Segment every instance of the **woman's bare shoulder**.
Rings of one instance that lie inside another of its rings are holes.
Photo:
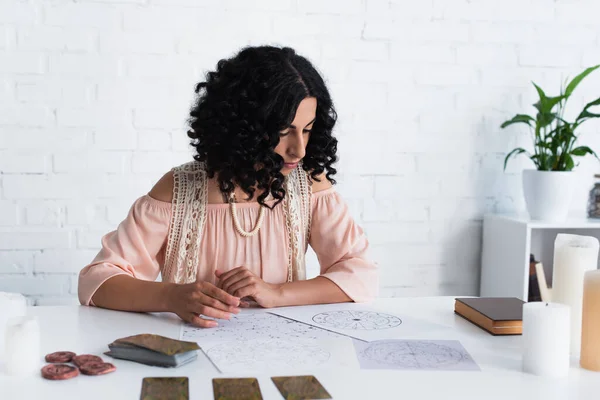
[[[172,202],[173,194],[174,178],[174,174],[172,170],[164,175],[154,186],[148,194],[151,197],[157,200],[165,202]]]
[[[332,187],[332,183],[327,179],[325,173],[324,173],[316,177],[320,180],[313,179],[312,185],[312,193],[315,193],[326,190]]]

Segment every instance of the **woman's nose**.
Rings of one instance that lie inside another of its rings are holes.
[[[300,133],[301,134],[294,135],[294,140],[290,143],[290,147],[288,148],[288,152],[296,158],[300,159],[304,157],[305,155],[305,149],[306,145],[304,136]]]

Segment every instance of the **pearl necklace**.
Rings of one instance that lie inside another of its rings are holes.
[[[235,229],[241,235],[245,237],[249,237],[253,236],[257,234],[262,224],[264,216],[264,211],[265,207],[261,205],[260,206],[259,214],[257,222],[254,228],[249,232],[245,231],[242,227],[237,217],[237,211],[235,193],[231,192],[229,199],[230,208]]]

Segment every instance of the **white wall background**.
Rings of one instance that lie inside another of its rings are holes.
[[[37,304],[73,303],[77,289],[76,273],[96,255],[100,237],[120,223],[134,199],[146,193],[165,171],[189,159],[184,124],[193,95],[193,85],[220,59],[231,54],[244,44],[289,44],[316,63],[329,82],[340,117],[337,135],[340,140],[340,189],[369,237],[382,274],[382,295],[478,294],[482,217],[485,212],[518,212],[524,209],[520,180],[521,169],[531,167],[525,158],[511,163],[506,173],[502,171],[503,156],[518,144],[529,146],[528,136],[520,130],[500,131],[499,124],[518,112],[532,112],[535,95],[532,80],[554,95],[564,78],[600,61],[600,2],[564,0],[329,0],[114,0],[80,1],[2,0],[0,4],[0,290],[24,292]],[[579,182],[572,211],[583,213],[592,176],[599,164],[588,157],[578,168]],[[580,86],[571,104],[572,113],[600,95],[599,71]],[[588,123],[581,141],[600,150],[599,124]]]

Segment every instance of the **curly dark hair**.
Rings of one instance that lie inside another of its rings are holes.
[[[207,72],[204,82],[197,83],[195,90],[197,98],[190,112],[188,136],[192,139],[191,144],[196,149],[195,160],[204,163],[208,176],[212,179],[216,174],[220,190],[226,194],[231,193],[237,184],[251,199],[254,195],[254,187],[265,191],[257,199],[262,206],[269,192],[278,203],[285,197],[284,176],[281,172],[284,162],[283,158],[274,151],[280,140],[280,132],[291,124],[301,101],[311,96],[317,99],[316,116],[301,167],[309,173],[310,179],[319,181],[318,176],[325,172],[326,178],[335,184],[333,177],[337,172],[333,165],[337,160],[337,141],[331,134],[338,117],[328,90],[323,79],[312,64],[289,47],[260,46],[242,48],[233,58],[219,60],[215,71]]]

